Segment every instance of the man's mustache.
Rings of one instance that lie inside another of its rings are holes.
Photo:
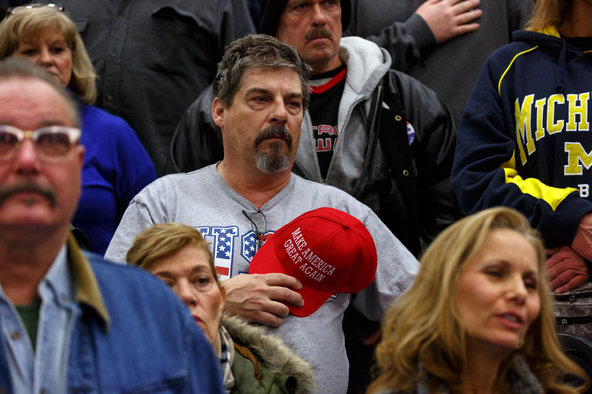
[[[263,141],[267,139],[276,138],[284,140],[289,147],[293,146],[292,145],[292,138],[287,129],[283,126],[270,126],[262,131],[255,139],[255,146],[257,146]]]
[[[51,207],[55,208],[57,201],[57,195],[55,191],[50,187],[44,186],[32,181],[22,181],[11,185],[0,187],[0,206],[9,198],[13,195],[18,193],[25,192],[30,192],[37,193],[41,195],[49,201]]]
[[[331,38],[333,34],[331,30],[330,30],[326,27],[321,27],[312,30],[305,35],[305,39],[307,42],[318,38]]]

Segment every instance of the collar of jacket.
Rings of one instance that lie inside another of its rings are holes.
[[[240,319],[224,313],[221,319],[221,323],[230,335],[233,341],[237,342],[247,348],[259,359],[272,375],[276,376],[287,375],[295,378],[297,385],[295,393],[299,394],[315,392],[315,379],[312,367],[309,363],[302,359],[294,353],[292,349],[285,345],[281,339],[275,335],[266,333],[261,327],[252,326]]]
[[[73,235],[69,232],[67,241],[68,255],[68,262],[72,272],[76,288],[76,299],[77,303],[86,305],[93,309],[101,318],[104,322],[107,332],[110,328],[110,317],[104,304],[103,298],[100,289],[93,271],[88,260],[77,244]]]
[[[541,33],[551,36],[559,38],[561,38],[561,37],[557,28],[558,27],[553,26],[549,26],[542,30]]]
[[[540,383],[537,378],[531,370],[525,359],[519,353],[515,353],[510,361],[510,366],[506,376],[506,381],[507,387],[511,387],[511,393],[534,394],[544,393],[544,391]],[[430,376],[421,363],[418,364],[418,372],[419,380],[416,394],[429,394],[429,382]],[[438,393],[448,394],[451,390],[444,384],[439,382]]]

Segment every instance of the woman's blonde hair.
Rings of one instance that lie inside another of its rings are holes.
[[[525,25],[525,29],[540,32],[550,27],[554,27],[558,28],[564,20],[573,0],[537,0],[535,6],[532,17]]]
[[[69,85],[71,89],[80,99],[84,103],[90,105],[94,103],[96,96],[96,73],[82,40],[76,29],[74,22],[63,12],[54,7],[44,6],[29,8],[22,6],[14,9],[14,14],[9,14],[0,24],[0,59],[10,56],[14,53],[22,42],[29,42],[33,40],[45,31],[55,31],[62,34],[72,54],[72,74]]]
[[[212,253],[208,244],[198,230],[183,224],[177,223],[159,223],[141,232],[135,239],[133,244],[126,255],[126,261],[131,264],[136,265],[148,270],[154,262],[163,258],[173,255],[182,249],[188,246],[195,246],[203,251],[208,261],[213,276],[220,287],[214,264]]]
[[[539,316],[534,320],[525,336],[524,345],[513,353],[522,355],[547,392],[573,393],[577,391],[561,382],[562,373],[568,372],[585,379],[585,373],[562,352],[555,332],[552,300],[547,282],[542,276],[546,255],[541,239],[522,214],[512,208],[498,207],[485,210],[465,218],[448,227],[432,243],[421,260],[420,270],[411,289],[402,296],[397,303],[386,312],[383,324],[383,338],[376,351],[379,376],[368,389],[369,393],[387,389],[411,391],[424,376],[419,376],[418,368],[420,364],[430,377],[430,392],[436,392],[438,385],[442,384],[448,388],[457,389],[461,386],[461,374],[467,367],[465,328],[456,307],[457,284],[462,268],[481,248],[488,234],[494,229],[510,229],[522,235],[535,248],[540,276],[537,291],[540,297],[541,308]],[[505,376],[512,357],[507,358],[498,377],[498,386],[503,387]]]

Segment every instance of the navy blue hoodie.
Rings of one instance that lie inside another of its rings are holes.
[[[590,101],[592,86],[592,51],[581,51],[560,38],[556,28],[543,32],[519,31],[514,33],[514,42],[498,49],[487,60],[466,107],[459,125],[457,143],[452,174],[452,184],[462,208],[468,213],[499,205],[509,206],[517,209],[527,216],[533,226],[543,234],[547,247],[571,244],[580,221],[585,214],[592,211],[592,139]]]

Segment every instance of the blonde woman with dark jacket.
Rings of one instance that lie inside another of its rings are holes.
[[[419,273],[413,286],[385,315],[382,340],[377,349],[377,357],[380,374],[370,387],[367,393],[438,393],[459,392],[468,393],[577,393],[580,389],[564,382],[565,374],[573,375],[583,382],[587,379],[583,371],[562,353],[554,328],[554,318],[549,287],[544,275],[545,251],[538,233],[532,229],[524,216],[512,208],[498,207],[482,211],[459,221],[449,227],[435,239],[422,258]]]

